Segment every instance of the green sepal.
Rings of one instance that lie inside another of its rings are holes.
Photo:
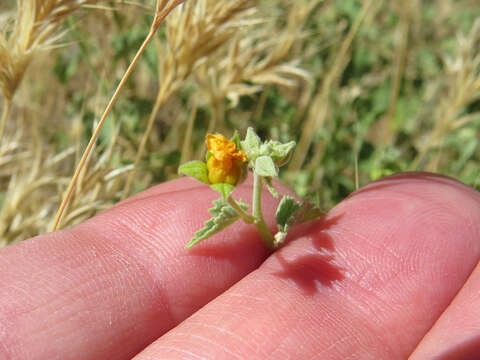
[[[206,184],[209,184],[207,167],[205,163],[200,161],[191,161],[181,165],[178,170],[179,174],[181,174],[189,176],[194,178]]]
[[[270,177],[265,177],[265,184],[268,190],[274,198],[278,198],[280,196],[275,188],[272,183],[272,178]]]
[[[191,240],[185,247],[187,250],[203,240],[217,233],[232,224],[239,219],[239,215],[237,213],[225,200],[221,199],[213,200],[214,207],[208,210],[214,217],[205,222],[204,227],[196,232],[194,236]],[[242,203],[238,203],[244,210],[248,210],[248,206]]]
[[[270,141],[272,142],[270,155],[275,162],[278,167],[282,166],[287,163],[290,159],[293,153],[293,151],[296,145],[296,141],[292,141],[283,144],[276,141]]]
[[[261,145],[259,152],[262,155],[266,155],[271,157],[274,161],[277,166],[282,166],[289,161],[294,149],[296,145],[295,141],[291,141],[283,144],[278,141],[271,140]]]
[[[241,149],[245,152],[250,162],[250,167],[256,169],[257,168],[256,159],[263,156],[270,157],[277,167],[285,165],[290,159],[293,153],[293,151],[296,145],[295,141],[291,141],[287,143],[282,143],[278,141],[271,140],[264,143],[263,144],[260,138],[251,127],[249,127],[244,141],[240,141]],[[276,174],[269,176],[278,176]]]
[[[245,152],[248,159],[251,160],[255,160],[259,154],[261,144],[262,144],[261,140],[257,134],[255,132],[252,127],[248,127],[246,135],[245,140],[241,141],[240,142],[241,149]]]
[[[215,184],[211,184],[210,187],[214,190],[218,192],[222,195],[223,199],[227,199],[227,198],[230,194],[235,188],[236,187],[232,185],[227,183],[219,183]]]
[[[294,222],[295,218],[294,216],[297,211],[301,208],[301,204],[299,203],[293,198],[289,196],[284,196],[280,202],[277,208],[276,215],[276,220],[278,227],[280,231],[286,233],[292,222]]]
[[[256,173],[261,176],[268,177],[274,177],[278,176],[278,170],[273,160],[270,156],[259,156],[255,161],[255,173]]]
[[[240,139],[239,134],[237,130],[235,130],[233,135],[230,141],[234,142],[234,145],[235,143],[237,149],[241,149]]]

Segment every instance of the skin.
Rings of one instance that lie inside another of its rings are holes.
[[[239,223],[188,251],[183,247],[208,217],[207,209],[217,195],[205,186],[186,178],[162,184],[127,200],[72,229],[42,235],[0,250],[0,359],[251,359],[475,359],[480,349],[480,193],[454,180],[429,174],[399,174],[368,185],[339,204],[319,221],[297,229],[285,246],[273,254],[269,254],[253,227]],[[275,200],[265,195],[263,209],[272,225]],[[248,182],[236,191],[236,198],[247,199],[252,185]]]

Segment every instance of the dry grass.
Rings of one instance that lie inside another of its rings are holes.
[[[174,178],[179,161],[202,157],[204,135],[208,130],[228,133],[254,125],[262,136],[299,140],[300,145],[289,171],[282,176],[300,194],[310,194],[325,207],[333,205],[356,187],[382,174],[409,169],[430,170],[453,175],[474,186],[480,186],[478,135],[479,131],[479,22],[472,21],[480,14],[468,0],[434,2],[406,1],[400,6],[391,3],[366,1],[216,0],[177,1],[103,3],[91,0],[19,0],[16,5],[0,4],[0,85],[3,94],[0,157],[0,247],[48,231],[54,223],[55,214],[79,161],[85,166],[78,171],[61,227],[76,225],[129,195],[161,181]],[[129,68],[143,41],[145,53]],[[110,98],[118,82],[123,90]],[[81,159],[86,147],[91,153]]]
[[[62,34],[57,31],[67,17],[74,11],[83,5],[96,3],[98,0],[18,0],[16,13],[12,29],[7,26],[0,32],[0,87],[5,100],[0,121],[0,140],[2,139],[12,100],[23,77],[31,61],[39,52],[48,50],[55,46]]]
[[[449,134],[473,121],[478,121],[478,114],[461,113],[468,105],[480,99],[480,18],[475,21],[468,36],[458,35],[459,46],[456,54],[452,57],[444,57],[446,73],[444,79],[438,83],[437,88],[434,95],[436,99],[442,99],[433,111],[435,121],[426,139],[418,143],[419,152],[412,163],[411,168],[419,167],[420,162],[425,161],[426,154],[430,153],[431,157],[427,159],[423,168],[428,171],[438,171],[442,158],[442,150],[445,145],[445,140]]]
[[[210,133],[220,124],[224,123],[224,104],[227,98],[236,106],[240,96],[251,95],[260,91],[263,85],[281,85],[292,86],[296,84],[287,77],[300,77],[307,78],[308,74],[295,66],[295,62],[288,61],[290,51],[293,45],[302,35],[301,28],[305,17],[316,2],[305,3],[300,7],[293,7],[285,27],[277,39],[271,39],[272,23],[258,14],[258,1],[247,0],[231,1],[198,0],[189,2],[177,9],[167,18],[166,39],[164,46],[159,46],[159,88],[153,109],[135,157],[134,166],[137,168],[143,156],[159,110],[171,96],[184,86],[187,79],[192,75],[197,91],[197,96],[208,103],[212,109],[212,115],[207,129]],[[128,196],[131,192],[135,171],[131,171],[123,196]],[[191,155],[191,129],[190,136],[188,131],[183,145],[184,151]],[[183,153],[182,160],[190,160],[190,156]],[[191,117],[190,129],[195,118]]]
[[[63,215],[66,209],[77,184],[79,178],[86,164],[88,158],[93,149],[94,145],[106,120],[119,96],[120,92],[131,74],[138,61],[143,54],[147,47],[154,37],[159,27],[165,18],[174,8],[183,3],[184,0],[157,0],[156,7],[153,20],[148,33],[129,65],[108,103],[100,119],[78,164],[60,205],[51,228],[52,231],[56,230],[60,224]]]

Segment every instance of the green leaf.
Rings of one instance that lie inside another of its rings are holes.
[[[278,176],[278,171],[276,166],[273,160],[270,156],[260,156],[256,159],[255,164],[254,172],[258,174],[258,175],[268,177],[274,177]]]
[[[247,130],[247,134],[246,135],[245,140],[240,142],[241,148],[246,154],[248,159],[250,160],[254,160],[259,154],[260,147],[261,143],[261,141],[259,137],[251,127],[250,126]]]
[[[299,203],[293,198],[289,196],[284,196],[280,202],[277,209],[276,214],[276,221],[280,230],[286,233],[290,224],[294,219],[295,213],[301,208],[301,204]]]
[[[325,214],[321,209],[315,206],[307,200],[302,204],[301,212],[302,212],[300,220],[299,218],[299,223],[300,223],[320,218],[322,216]]]
[[[191,240],[186,246],[187,250],[203,240],[217,233],[232,224],[239,219],[239,215],[237,213],[225,200],[221,199],[213,200],[214,207],[208,210],[214,217],[205,222],[204,227],[196,232],[194,236]],[[246,210],[248,207],[247,205],[240,203],[240,206]]]
[[[218,192],[222,195],[223,199],[226,199],[234,189],[236,187],[235,186],[225,183],[219,183],[215,184],[211,184],[210,187],[214,190]]]
[[[278,206],[276,214],[276,219],[280,232],[287,233],[293,225],[316,219],[322,216],[324,213],[307,199],[300,203],[296,201],[290,196],[284,196]]]
[[[200,161],[192,161],[181,165],[178,170],[179,173],[185,175],[190,176],[206,184],[209,184],[207,168],[205,163]]]

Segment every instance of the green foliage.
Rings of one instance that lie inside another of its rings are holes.
[[[301,207],[300,203],[299,203],[293,198],[289,196],[284,196],[280,202],[277,209],[276,214],[276,221],[280,231],[287,233],[289,225],[294,219],[295,214]]]
[[[277,220],[279,227],[278,236],[274,237],[265,222],[261,204],[264,182],[273,197],[278,197],[278,193],[272,183],[272,179],[278,177],[278,166],[275,161],[283,165],[289,157],[295,146],[295,141],[284,144],[277,141],[268,141],[263,144],[253,128],[248,128],[246,137],[242,142],[236,131],[231,141],[235,144],[234,150],[231,143],[216,146],[222,146],[225,153],[223,159],[217,157],[217,161],[225,161],[224,165],[231,161],[226,154],[230,154],[240,146],[247,155],[245,160],[249,162],[254,180],[252,194],[252,214],[247,213],[243,205],[231,197],[231,192],[235,189],[234,185],[222,183],[210,184],[211,188],[221,194],[222,198],[213,203],[217,206],[210,211],[216,216],[203,227],[186,247],[188,248],[224,228],[238,217],[242,218],[245,223],[255,225],[267,246],[272,250],[281,245],[285,239],[289,228],[302,220],[303,213],[299,214],[297,210],[301,209],[302,205],[298,204],[290,197],[284,197],[280,203],[277,212]],[[199,161],[191,161],[179,166],[179,173],[189,176],[208,184],[210,168],[204,163]],[[211,148],[214,154],[207,151],[207,161],[210,156],[217,156]],[[223,206],[219,211],[219,205]]]
[[[288,162],[296,145],[295,141],[291,141],[287,143],[282,143],[278,141],[270,140],[263,143],[260,138],[251,127],[249,127],[244,141],[240,141],[241,149],[246,152],[247,157],[251,162],[251,168],[255,167],[257,172],[262,176],[270,177],[274,177],[278,176],[278,167],[282,166]]]
[[[201,161],[192,161],[181,165],[178,170],[179,174],[181,174],[192,177],[206,184],[209,184],[207,167],[205,163]]]
[[[237,130],[236,131],[235,129],[234,134],[230,140],[235,143],[237,149],[241,149],[240,138],[239,134]]]
[[[250,159],[255,160],[260,154],[260,150],[261,142],[260,138],[251,127],[248,127],[246,135],[245,140],[244,140],[240,142],[242,150],[246,153],[248,159]]]
[[[276,221],[280,232],[287,233],[291,227],[291,226],[318,218],[324,214],[320,208],[307,199],[298,202],[293,198],[289,196],[284,196],[278,206],[276,213]]]
[[[191,240],[186,246],[187,250],[203,240],[217,233],[238,220],[239,216],[235,210],[228,204],[223,199],[213,200],[214,207],[208,210],[214,217],[205,222],[205,226],[201,229],[195,233],[195,235]],[[247,210],[248,206],[244,204],[239,203],[243,210]]]
[[[225,183],[220,183],[216,184],[213,184],[209,186],[214,190],[218,192],[222,195],[223,199],[226,199],[234,189],[235,187],[232,185]]]
[[[255,170],[260,176],[271,177],[275,177],[278,175],[278,171],[275,164],[273,160],[270,156],[263,155],[258,157],[257,157],[255,161]]]

